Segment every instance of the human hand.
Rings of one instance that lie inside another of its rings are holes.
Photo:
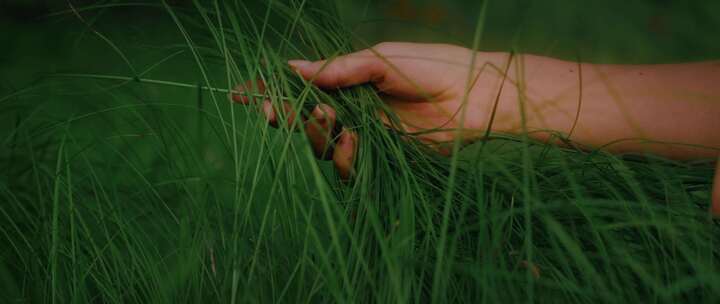
[[[391,125],[388,118],[381,114],[377,117],[389,126],[405,133],[415,133],[431,129],[439,131],[420,133],[415,138],[444,154],[450,154],[449,144],[458,137],[464,144],[480,137],[483,129],[487,128],[487,120],[492,109],[493,90],[488,90],[488,84],[498,84],[498,72],[480,73],[493,70],[484,64],[489,62],[501,65],[506,58],[500,54],[484,53],[483,58],[477,58],[475,68],[469,69],[473,51],[459,46],[440,44],[394,43],[380,43],[371,48],[335,58],[329,62],[325,60],[317,61],[292,60],[287,63],[303,78],[324,89],[337,89],[370,82],[378,89],[391,112],[399,119],[400,125]],[[336,121],[336,115],[333,108],[325,104],[318,104],[306,119],[305,131],[317,156],[323,158],[331,156],[341,177],[346,179],[351,175],[355,152],[359,141],[357,133],[343,129],[333,149],[331,149],[330,136]],[[291,111],[291,107],[287,104],[275,109],[268,99],[262,104],[263,112],[272,126],[278,126],[277,110]],[[250,98],[239,94],[232,97],[236,102],[249,103]],[[285,123],[292,124],[296,115],[290,112]],[[459,113],[464,103],[468,106],[463,120]],[[236,91],[243,92],[250,84],[236,86]],[[264,83],[257,83],[258,89],[264,91]],[[455,132],[456,128],[466,131]]]

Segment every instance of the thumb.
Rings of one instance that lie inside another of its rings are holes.
[[[322,60],[313,62],[304,60],[292,60],[288,61],[289,65],[304,78],[311,81],[319,87],[332,89],[356,85],[369,82],[378,82],[384,78],[387,68],[385,63],[379,56],[368,49],[326,60]]]

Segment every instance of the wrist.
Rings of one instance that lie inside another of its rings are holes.
[[[517,127],[520,123],[517,97],[519,92],[515,81],[514,72],[515,58],[506,52],[478,52],[475,66],[476,78],[470,96],[474,117],[480,117],[471,127],[481,138],[490,127],[490,132],[497,133],[517,133]]]

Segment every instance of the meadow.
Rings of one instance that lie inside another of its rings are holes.
[[[717,38],[719,4],[672,1],[609,1],[600,5],[557,0],[529,4],[522,1],[279,1],[237,1],[87,1],[74,5],[63,2],[32,18],[2,18],[0,69],[0,295],[5,303],[401,303],[498,302],[605,303],[720,302],[720,223],[708,215],[713,167],[712,160],[679,162],[649,155],[612,155],[599,150],[579,150],[536,142],[528,137],[497,134],[469,146],[450,157],[441,156],[379,122],[375,112],[384,105],[374,88],[365,85],[328,93],[298,78],[285,62],[291,58],[327,59],[389,39],[453,43],[475,49],[511,51],[593,62],[642,63],[718,59],[720,42]],[[237,83],[263,79],[269,88],[263,94],[274,103],[289,102],[299,113],[322,101],[337,108],[339,122],[357,132],[364,141],[357,153],[355,178],[342,182],[329,161],[317,161],[299,123],[275,129],[267,125],[259,107],[232,104],[227,95]]]

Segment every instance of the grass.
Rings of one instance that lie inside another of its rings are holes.
[[[143,29],[154,38],[133,40],[133,29],[113,36],[102,30],[102,19],[126,6],[112,2],[71,9],[54,17],[79,22],[85,37],[74,50],[79,62],[88,62],[87,52],[98,54],[97,65],[42,73],[26,86],[16,86],[8,73],[0,74],[2,87],[9,88],[0,98],[0,173],[0,293],[11,302],[109,302],[113,303],[206,302],[308,303],[325,302],[716,302],[720,297],[720,226],[707,216],[712,169],[709,162],[680,163],[651,156],[614,156],[599,151],[583,152],[497,134],[446,158],[427,153],[424,148],[381,126],[373,114],[383,103],[371,88],[363,86],[335,92],[323,92],[298,79],[285,65],[287,58],[329,58],[370,44],[340,21],[336,3],[320,1],[272,1],[247,4],[243,1],[197,1],[190,7],[174,7],[164,2],[143,4],[163,26]],[[358,132],[363,143],[358,152],[356,179],[342,184],[328,162],[317,162],[298,125],[276,129],[268,127],[257,108],[229,104],[226,94],[234,84],[261,78],[268,84],[267,97],[276,104],[286,100],[298,111],[323,101],[337,107],[340,122]],[[474,49],[485,39],[489,12],[477,10]]]

